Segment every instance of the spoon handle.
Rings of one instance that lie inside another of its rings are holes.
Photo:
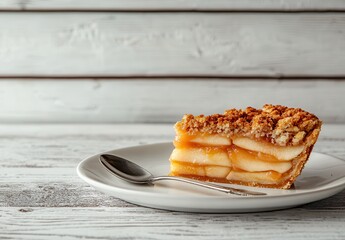
[[[253,191],[223,186],[207,182],[203,182],[195,180],[193,180],[181,177],[165,176],[158,176],[156,177],[151,178],[151,182],[154,182],[162,180],[171,180],[178,181],[191,184],[210,189],[230,194],[233,194],[243,196],[250,196],[267,195],[266,193]]]

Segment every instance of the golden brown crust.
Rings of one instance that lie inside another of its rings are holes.
[[[183,119],[176,124],[176,128],[186,132],[192,135],[199,133],[208,134],[222,134],[228,136],[239,135],[254,138],[260,138],[279,146],[296,145],[307,143],[310,147],[316,142],[322,123],[316,116],[299,108],[290,108],[279,105],[273,105],[265,104],[262,109],[256,109],[248,106],[245,110],[240,110],[234,109],[226,110],[224,114],[217,114],[206,116],[202,115],[196,116],[189,114],[184,115]]]

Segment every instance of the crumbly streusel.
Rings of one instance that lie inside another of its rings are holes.
[[[299,108],[289,108],[284,106],[265,104],[262,109],[257,109],[250,107],[248,107],[244,110],[233,109],[227,110],[222,114],[215,114],[207,116],[202,115],[194,116],[190,114],[186,114],[181,121],[176,123],[176,127],[185,131],[192,135],[198,132],[209,134],[223,134],[229,137],[236,135],[263,139],[277,145],[283,146],[300,144],[306,140],[310,136],[316,136],[315,141],[308,143],[310,144],[314,144],[321,129],[322,122],[314,115]]]

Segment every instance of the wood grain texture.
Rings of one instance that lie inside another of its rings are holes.
[[[219,0],[215,1],[201,0],[190,0],[186,1],[178,0],[114,0],[76,0],[72,1],[68,0],[32,0],[28,1],[8,0],[2,0],[0,3],[0,9],[5,10],[81,10],[104,10],[108,11],[115,10],[137,10],[141,11],[148,10],[176,10],[193,11],[197,10],[230,11],[262,11],[269,11],[310,11],[345,10],[345,3],[341,0],[286,0],[282,1],[270,0]]]
[[[244,108],[248,106],[261,107],[266,103],[280,104],[295,107],[300,107],[312,112],[321,118],[324,122],[333,123],[345,123],[345,114],[343,106],[337,103],[345,102],[345,81],[327,79],[314,81],[297,79],[293,80],[267,80],[259,79],[255,80],[233,79],[229,81],[217,79],[157,79],[153,80],[145,79],[130,80],[126,79],[107,80],[101,79],[94,80],[90,79],[76,80],[69,79],[63,80],[30,80],[13,79],[0,81],[0,122],[14,123],[27,122],[82,122],[86,123],[123,122],[177,122],[185,113],[202,114],[220,113],[229,108]]]
[[[181,238],[186,239],[229,239],[229,235],[233,239],[257,239],[261,240],[278,239],[300,239],[313,240],[317,239],[330,240],[342,240],[345,236],[343,225],[345,218],[344,212],[338,211],[308,210],[301,208],[289,210],[264,213],[240,214],[191,214],[161,211],[134,207],[132,208],[50,208],[0,208],[0,214],[4,217],[0,218],[0,224],[3,228],[0,233],[0,237],[7,239],[50,239],[54,238],[73,239],[173,239]]]
[[[327,199],[288,210],[259,213],[237,214],[195,214],[172,212],[139,207],[97,192],[77,177],[75,167],[82,158],[109,149],[134,145],[172,140],[174,136],[172,125],[154,124],[91,125],[79,124],[19,124],[7,125],[1,124],[0,129],[0,150],[2,154],[0,161],[0,239],[140,239],[230,239],[257,239],[261,240],[272,239],[291,239],[324,240],[345,239],[345,232],[342,225],[345,220],[345,191]],[[319,140],[315,147],[315,151],[331,154],[344,159],[345,125],[324,125]]]
[[[202,76],[261,76],[266,77],[297,76],[325,76],[334,77],[345,76],[345,53],[340,49],[345,49],[345,15],[340,13],[326,13],[322,14],[310,13],[164,13],[106,13],[63,13],[59,12],[9,13],[0,14],[0,76]]]

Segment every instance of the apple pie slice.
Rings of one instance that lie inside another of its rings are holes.
[[[249,107],[244,110],[230,109],[221,114],[193,116],[189,114],[185,115],[182,120],[175,125],[176,137],[174,141],[175,148],[170,157],[170,176],[181,176],[206,181],[240,184],[250,186],[289,189],[302,170],[316,142],[321,128],[322,122],[314,115],[298,108],[290,108],[278,105],[264,105],[263,109],[256,109]]]

